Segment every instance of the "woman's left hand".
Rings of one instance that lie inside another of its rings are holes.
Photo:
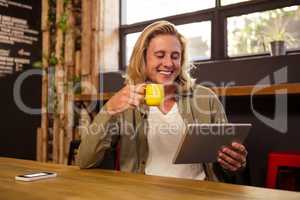
[[[222,167],[226,170],[228,170],[234,172],[240,171],[242,169],[246,166],[246,161],[247,153],[248,153],[244,145],[241,144],[236,142],[234,142],[228,147],[224,147],[219,150],[218,155],[218,161]]]

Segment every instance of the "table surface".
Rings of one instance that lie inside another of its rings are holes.
[[[220,183],[173,178],[169,178],[153,176],[146,176],[141,174],[137,174],[97,169],[80,170],[77,166],[69,166],[36,162],[36,161],[21,160],[9,158],[0,158],[0,200],[55,199],[70,199],[78,200],[87,199],[91,200],[96,199],[126,199],[130,200],[137,199],[162,199],[183,200],[194,199],[216,199],[229,200],[241,199],[245,200],[250,199],[295,199],[300,200],[300,193],[278,190],[267,189],[247,186],[243,186]],[[57,172],[58,176],[54,178],[47,179],[30,182],[15,181],[14,176],[37,171],[46,171]]]

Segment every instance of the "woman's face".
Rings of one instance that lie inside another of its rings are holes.
[[[177,37],[172,35],[159,35],[151,39],[148,47],[146,53],[146,70],[145,68],[147,79],[152,82],[162,84],[172,84],[179,74],[181,66],[181,45]]]

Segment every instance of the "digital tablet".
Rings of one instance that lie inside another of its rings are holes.
[[[230,146],[232,142],[236,142],[243,143],[249,132],[252,126],[251,124],[246,124],[229,123],[225,124],[188,124],[185,134],[183,136],[176,153],[173,159],[173,164],[188,164],[197,163],[212,162],[216,162],[218,153],[221,147],[226,146]]]

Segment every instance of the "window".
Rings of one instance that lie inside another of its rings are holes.
[[[130,57],[132,53],[135,43],[136,42],[138,38],[141,33],[142,32],[137,32],[139,33],[134,33],[126,35],[126,65],[128,65]]]
[[[209,21],[205,21],[203,22],[193,23],[182,25],[177,26],[178,31],[184,35],[188,40],[188,44],[189,48],[188,50],[190,58],[191,61],[205,60],[210,59],[211,55],[211,22]]]
[[[124,10],[124,16],[122,19],[122,24],[130,24],[138,22],[143,21],[160,18],[168,16],[180,14],[210,8],[215,7],[215,0],[207,0],[203,1],[199,0],[143,0],[126,0],[121,2]]]
[[[263,0],[209,0],[205,1],[195,0],[120,0],[122,4],[121,14],[122,18],[122,23],[120,26],[121,70],[125,70],[134,45],[137,38],[141,31],[148,25],[158,19],[167,20],[175,24],[180,32],[188,38],[190,59],[196,62],[206,60],[221,60],[239,57],[244,57],[262,55],[267,56],[270,51],[269,43],[274,36],[277,28],[282,32],[278,35],[284,35],[288,52],[300,52],[300,2],[296,1],[276,0],[277,1]]]
[[[253,54],[264,53],[270,52],[270,42],[277,40],[284,40],[287,48],[292,50],[300,48],[300,6],[292,6],[280,9],[270,10],[272,11],[259,12],[235,17],[231,17],[227,19],[228,45],[227,49],[228,53],[228,56],[236,56]]]
[[[221,4],[222,6],[226,5],[239,3],[249,1],[251,0],[221,0]]]
[[[188,42],[189,50],[188,48],[190,58],[192,61],[199,60],[205,60],[210,59],[211,53],[211,22],[209,21],[204,21],[206,22],[201,22],[182,25],[177,26],[178,31],[184,35],[188,40]],[[126,64],[128,65],[131,54],[135,43],[141,32],[137,32],[139,33],[134,33],[126,35]]]

